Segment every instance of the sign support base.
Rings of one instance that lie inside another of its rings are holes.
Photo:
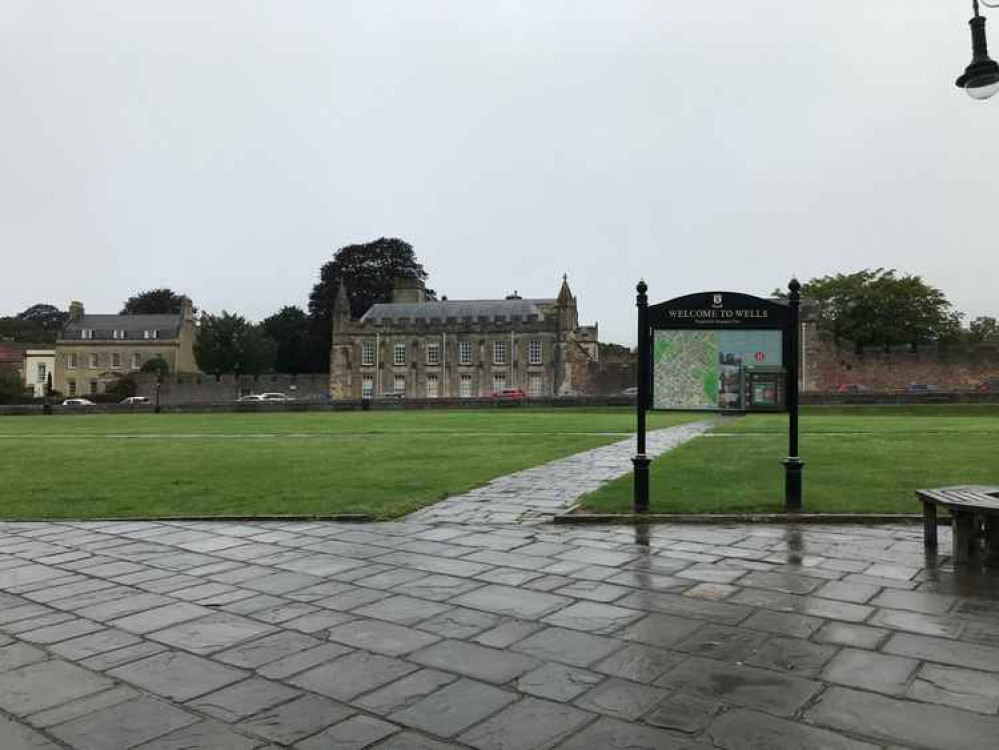
[[[651,459],[645,453],[638,453],[631,459],[634,467],[634,489],[633,506],[635,514],[647,514],[650,508],[649,481],[649,467],[651,463]]]
[[[782,461],[785,468],[785,512],[790,513],[802,512],[802,477],[804,462],[798,457],[788,457]]]

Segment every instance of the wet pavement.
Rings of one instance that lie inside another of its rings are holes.
[[[946,559],[926,560],[917,526],[732,526],[660,525],[649,528],[428,524],[410,521],[380,524],[292,523],[0,523],[0,748],[108,750],[403,749],[473,748],[477,750],[695,748],[743,749],[990,748],[999,746],[999,575],[955,573]]]
[[[632,471],[631,459],[635,456],[636,442],[633,436],[625,440],[578,453],[534,467],[497,478],[465,494],[448,498],[410,514],[408,520],[426,523],[455,523],[498,524],[544,522],[568,509],[579,499],[607,482]],[[706,433],[716,423],[712,418],[647,432],[646,455],[654,458]]]

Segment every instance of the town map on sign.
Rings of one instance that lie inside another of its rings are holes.
[[[739,409],[743,406],[746,367],[777,366],[782,365],[782,341],[780,332],[771,330],[745,330],[739,331],[657,330],[654,337],[653,360],[653,392],[652,409]]]
[[[717,408],[720,362],[718,340],[713,331],[660,330],[655,333],[653,354],[654,392],[653,408],[694,409]]]

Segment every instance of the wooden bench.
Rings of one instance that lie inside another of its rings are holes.
[[[955,563],[966,563],[984,553],[986,559],[999,560],[999,486],[989,485],[964,485],[958,486],[918,490],[916,494],[923,506],[924,528],[924,543],[927,548],[937,549],[937,506],[945,506],[951,516],[953,540],[953,559]]]

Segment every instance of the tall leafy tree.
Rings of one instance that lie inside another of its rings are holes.
[[[328,354],[324,354],[330,345],[311,332],[308,318],[305,312],[296,306],[286,306],[261,322],[261,327],[266,335],[276,343],[276,352],[274,368],[277,372],[294,374],[324,372],[328,370]]]
[[[999,344],[999,322],[995,317],[989,316],[980,316],[971,321],[968,326],[969,330],[968,336],[971,342],[975,344]]]
[[[169,374],[169,363],[161,357],[153,357],[142,364],[139,372],[146,373],[150,373],[155,374],[161,378]]]
[[[43,330],[57,332],[62,329],[68,318],[68,313],[51,304],[39,303],[31,306],[17,315],[17,318],[23,321],[37,323]]]
[[[277,345],[264,332],[261,327],[251,323],[241,316],[224,311],[217,315],[202,315],[194,347],[194,353],[199,367],[202,371],[210,373],[258,374],[273,370]]]
[[[158,288],[145,291],[130,297],[126,300],[120,313],[134,315],[144,314],[148,315],[157,314],[179,314],[181,310],[181,302],[183,295],[175,292],[168,288]]]
[[[950,341],[960,336],[960,313],[956,312],[942,291],[928,284],[919,275],[903,274],[894,269],[879,268],[813,278],[802,285],[801,296],[813,303],[820,322],[838,338],[853,341],[858,347],[875,345],[884,346]],[[775,294],[785,296],[779,289]]]
[[[331,333],[331,313],[341,279],[348,289],[352,317],[360,317],[374,303],[391,301],[393,280],[400,277],[417,278],[425,282],[429,275],[418,261],[411,245],[399,238],[383,238],[367,243],[344,246],[336,251],[332,260],[321,266],[319,282],[314,286],[309,299],[309,318],[313,332],[329,340]],[[435,291],[427,289],[428,299],[436,299]]]
[[[55,342],[69,315],[50,304],[39,303],[31,306],[17,315],[0,317],[0,337],[20,342],[43,344],[51,344]]]

